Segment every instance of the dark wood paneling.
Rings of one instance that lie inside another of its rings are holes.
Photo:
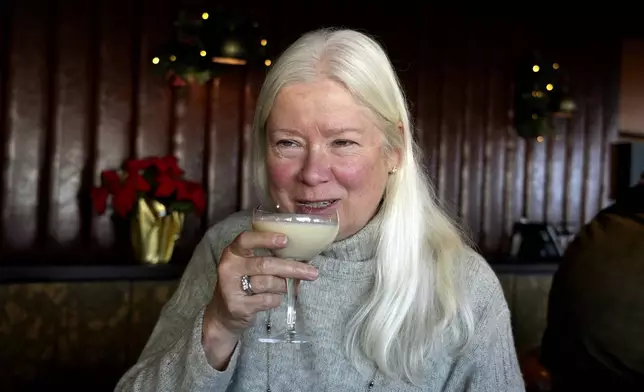
[[[480,191],[483,186],[483,171],[479,169],[483,167],[484,155],[485,129],[487,98],[488,87],[486,81],[488,68],[482,59],[484,54],[475,38],[470,38],[466,83],[464,135],[462,139],[461,186],[460,202],[459,202],[462,219],[467,223],[467,229],[473,242],[478,243],[480,239],[481,209],[483,204],[480,195]]]
[[[0,285],[0,375],[0,387],[4,391],[44,390],[57,387],[70,391],[90,390],[95,391],[111,391],[125,371],[136,362],[158,319],[161,310],[175,290],[179,282],[172,280],[168,281],[147,282],[113,281],[85,283],[36,283]]]
[[[577,104],[578,110],[576,114],[570,121],[570,125],[567,137],[567,150],[566,154],[567,160],[566,203],[566,221],[577,227],[583,222],[583,199],[585,166],[584,161],[584,153],[586,146],[585,133],[586,125],[586,103],[584,99],[587,85],[582,79],[577,78],[572,81],[572,88],[574,96],[581,99],[577,99]],[[577,69],[580,74],[583,66],[580,64]]]
[[[547,138],[546,155],[546,170],[545,219],[549,222],[558,224],[564,220],[565,187],[566,179],[566,145],[567,123],[564,119],[557,119],[555,122],[558,134],[554,137]]]
[[[151,59],[151,53],[158,45],[162,44],[170,32],[175,10],[171,1],[167,0],[139,0],[144,11],[141,16],[141,26],[136,30],[141,32],[141,36],[136,36],[140,43],[139,66],[139,87],[137,100],[138,108],[138,124],[135,153],[137,157],[156,156],[166,154],[170,145],[170,113],[172,109],[171,94],[163,80],[155,71]]]
[[[132,156],[131,143],[132,131],[136,129],[138,110],[133,100],[134,78],[132,71],[134,67],[132,34],[137,22],[133,18],[134,3],[128,0],[98,1],[94,6],[99,8],[99,41],[94,43],[100,47],[98,64],[93,64],[99,68],[97,76],[98,113],[96,128],[91,132],[96,132],[95,172],[93,183],[98,185],[100,170],[119,168],[127,157]],[[110,247],[114,245],[113,223],[108,215],[94,217],[94,230],[95,240],[100,247]]]
[[[486,250],[499,248],[502,234],[503,220],[503,204],[504,196],[503,191],[505,167],[505,146],[508,137],[513,137],[508,132],[508,109],[510,103],[506,84],[509,80],[505,76],[509,68],[504,55],[495,47],[491,52],[492,56],[489,63],[487,95],[487,103],[484,114],[486,119],[485,158],[485,179],[483,183],[483,190],[484,208],[482,209],[484,226],[483,239],[480,243],[481,248]]]
[[[0,118],[0,249],[5,248],[6,237],[5,233],[6,227],[6,218],[8,214],[7,204],[8,190],[9,166],[7,163],[9,155],[9,130],[8,121],[9,97],[11,77],[10,58],[8,54],[12,52],[11,45],[12,22],[13,11],[12,2],[8,1],[0,2]]]
[[[130,291],[131,299],[127,340],[128,348],[127,352],[126,365],[130,366],[137,361],[152,331],[158,320],[161,310],[174,293],[178,285],[178,281],[147,282],[133,282]]]
[[[130,318],[131,294],[129,281],[100,283],[77,283],[65,285],[62,297],[62,303],[58,313],[60,320],[57,350],[57,366],[73,368],[82,364],[90,368],[94,367],[99,363],[121,366],[125,365],[128,341],[124,337],[128,336]]]
[[[43,1],[28,0],[13,3],[11,23],[10,42],[11,52],[2,55],[9,56],[9,74],[11,78],[7,102],[8,122],[5,132],[5,150],[7,154],[4,162],[6,194],[2,208],[3,234],[7,243],[16,247],[28,247],[37,241],[39,193],[42,180],[41,165],[47,125],[48,71],[47,57],[48,29],[50,23],[47,17],[49,9],[47,2]]]
[[[420,31],[422,35],[428,37],[425,45],[419,45],[419,66],[418,85],[417,94],[415,98],[417,119],[415,120],[416,136],[419,146],[424,152],[424,163],[429,176],[434,183],[435,188],[438,184],[438,172],[440,159],[439,154],[440,138],[442,89],[443,91],[441,62],[442,56],[442,48],[438,39],[430,33],[429,26],[424,25],[424,29]]]
[[[601,207],[599,195],[601,195],[603,178],[602,158],[603,148],[602,150],[604,119],[603,97],[606,87],[603,82],[606,76],[601,74],[601,67],[597,66],[597,62],[592,61],[591,51],[587,51],[588,54],[585,62],[588,66],[589,75],[585,78],[588,82],[588,89],[586,95],[586,127],[585,138],[587,145],[585,152],[585,166],[586,170],[584,174],[585,180],[584,189],[583,222],[591,220]]]
[[[210,194],[215,207],[212,212],[211,221],[216,221],[235,211],[239,208],[240,197],[239,190],[239,175],[241,151],[240,149],[245,118],[245,90],[248,79],[244,74],[243,70],[237,68],[225,73],[219,80],[219,88],[217,100],[217,110],[212,114],[217,126],[217,130],[215,134],[217,147],[215,154],[216,159],[215,164],[215,187],[214,192]]]
[[[50,216],[47,232],[48,238],[55,243],[65,244],[74,243],[77,239],[81,230],[80,208],[78,197],[82,184],[82,170],[90,152],[86,147],[87,124],[91,91],[90,86],[92,82],[87,76],[87,66],[90,60],[89,46],[95,44],[87,34],[79,34],[79,31],[85,31],[93,16],[89,2],[79,0],[72,2],[72,7],[59,7],[56,28],[56,47],[58,48],[55,81],[53,122],[51,132],[53,136],[51,156],[49,160],[49,171],[52,181],[48,191],[42,192],[42,195],[51,195],[49,207]]]
[[[465,37],[456,35],[454,45],[449,45],[442,60],[443,85],[440,110],[443,112],[440,130],[440,158],[441,162],[438,179],[437,187],[439,191],[439,196],[453,217],[457,218],[460,212],[459,207],[459,202],[461,190],[461,178],[460,174],[461,168],[462,142],[464,130],[467,69],[467,59],[463,48],[466,44]]]
[[[254,119],[255,108],[257,101],[257,94],[261,86],[262,77],[256,73],[253,72],[245,74],[244,96],[243,98],[244,106],[242,121],[242,133],[240,139],[241,158],[239,171],[240,175],[239,179],[240,209],[250,209],[259,202],[259,198],[254,189],[254,172],[251,163],[251,154],[253,142],[252,137],[252,126]]]
[[[93,214],[88,193],[102,170],[119,166],[125,158],[175,153],[191,179],[203,182],[208,192],[207,212],[201,220],[190,216],[181,244],[189,251],[207,227],[239,208],[250,208],[256,201],[250,164],[251,126],[256,98],[265,70],[230,67],[207,85],[172,88],[154,70],[149,51],[168,37],[177,11],[187,6],[198,7],[199,1],[104,0],[89,3],[77,0],[2,2],[0,49],[0,185],[0,253],[29,253],[32,260],[60,258],[74,259],[73,255],[114,248],[118,238],[111,218]],[[577,228],[608,202],[608,144],[616,138],[616,100],[619,42],[615,37],[598,39],[562,20],[552,42],[528,31],[529,23],[498,16],[484,22],[477,18],[457,17],[402,8],[393,12],[373,7],[362,13],[360,7],[345,2],[341,7],[312,12],[312,7],[291,2],[269,5],[257,2],[250,10],[273,29],[269,44],[281,48],[312,27],[339,25],[366,29],[385,45],[405,87],[417,127],[415,135],[424,154],[424,160],[440,200],[461,223],[483,252],[501,251],[515,222],[523,217],[555,223],[567,222]],[[550,48],[561,54],[561,62],[571,73],[572,92],[579,107],[573,119],[557,121],[558,135],[540,141],[518,139],[512,127],[512,71],[516,56],[536,47]],[[311,19],[290,17],[294,11],[304,11]]]
[[[25,380],[38,378],[49,374],[48,369],[55,365],[58,345],[57,336],[60,329],[60,315],[59,308],[65,294],[65,286],[60,284],[43,285],[39,284],[32,285],[8,285],[0,286],[0,294],[2,309],[0,313],[0,340],[3,348],[0,352],[0,367],[3,375],[1,383],[3,390],[14,391],[22,390],[17,387]]]

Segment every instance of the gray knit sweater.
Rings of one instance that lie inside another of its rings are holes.
[[[203,310],[211,298],[217,273],[217,261],[223,248],[241,232],[251,228],[250,213],[238,212],[212,227],[198,246],[181,280],[179,287],[165,307],[138,361],[119,381],[115,391],[249,391],[266,392],[269,376],[271,392],[299,391],[360,392],[392,391],[396,392],[419,391],[525,391],[517,361],[511,329],[509,311],[496,275],[483,259],[473,254],[463,261],[470,297],[473,302],[476,328],[474,342],[462,357],[427,358],[425,379],[421,388],[377,374],[370,389],[371,374],[363,375],[355,369],[345,355],[343,338],[346,322],[359,306],[360,298],[371,289],[375,269],[373,240],[377,229],[375,224],[370,224],[351,237],[335,243],[312,262],[319,270],[319,278],[313,282],[302,282],[298,298],[301,305],[298,315],[311,332],[315,341],[310,345],[270,345],[258,342],[257,338],[265,331],[267,313],[260,313],[254,326],[247,330],[236,347],[227,369],[220,371],[213,369],[207,362],[201,342]],[[283,306],[271,312],[272,325],[276,328],[284,327],[285,309],[283,300]],[[373,365],[364,363],[367,368],[373,369]]]

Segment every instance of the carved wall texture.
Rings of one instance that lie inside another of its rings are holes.
[[[203,182],[209,194],[207,213],[202,221],[190,220],[183,239],[186,250],[192,247],[204,228],[237,209],[249,207],[253,201],[248,164],[249,133],[256,95],[265,71],[234,67],[206,86],[171,89],[153,73],[148,51],[168,37],[172,20],[180,8],[199,8],[199,1],[116,0],[91,2],[68,0],[3,0],[0,18],[0,249],[4,263],[97,263],[105,250],[115,247],[115,235],[110,218],[93,216],[88,195],[101,170],[117,167],[126,158],[170,153],[177,154],[189,177]],[[351,2],[307,10],[306,6],[284,1],[258,3],[247,10],[272,27],[269,44],[282,48],[301,33],[317,26],[341,25],[361,28],[377,36],[386,46],[402,78],[418,129],[417,135],[441,200],[461,219],[483,251],[493,253],[501,249],[513,223],[521,217],[580,225],[594,215],[607,201],[607,147],[616,135],[616,99],[619,41],[612,31],[593,30],[573,20],[550,15],[548,29],[533,18],[501,16],[458,17],[431,9],[362,7]],[[560,134],[541,143],[516,137],[511,126],[514,59],[536,47],[549,53],[571,72],[572,92],[580,108],[574,118],[558,122]]]
[[[0,286],[0,348],[0,389],[4,391],[17,391],[49,389],[59,385],[64,391],[112,391],[117,381],[127,369],[135,363],[155,324],[162,308],[176,288],[177,282],[172,281],[121,282],[17,284]],[[522,355],[539,345],[546,322],[547,297],[552,279],[551,275],[529,275],[499,274],[511,313],[517,352]]]
[[[3,0],[0,25],[0,245],[3,262],[98,263],[103,252],[116,246],[110,218],[93,216],[87,193],[102,170],[119,166],[124,158],[176,153],[190,178],[203,182],[209,194],[208,210],[202,221],[190,220],[182,242],[189,250],[206,227],[239,208],[249,207],[253,201],[248,164],[249,133],[256,95],[265,71],[234,67],[206,86],[171,89],[153,73],[148,51],[167,37],[175,12],[184,7],[199,8],[196,1],[115,0],[90,2],[67,0]],[[550,28],[531,30],[534,21],[500,16],[459,18],[409,7],[387,12],[374,7],[346,4],[310,11],[303,6],[278,1],[247,8],[273,27],[269,45],[285,46],[299,34],[316,26],[341,25],[366,29],[385,44],[401,76],[418,128],[417,135],[441,200],[460,218],[485,253],[501,250],[514,222],[523,216],[537,220],[566,221],[576,227],[589,219],[607,202],[607,147],[616,135],[616,99],[619,41],[615,36],[589,29],[596,24],[576,25],[574,20],[550,18]],[[580,109],[573,119],[558,122],[560,134],[541,143],[516,137],[512,128],[512,71],[516,57],[538,47],[553,55],[571,73],[572,89]]]
[[[57,386],[66,391],[112,391],[117,381],[127,368],[135,363],[157,320],[160,310],[176,289],[177,282],[121,282],[64,283],[44,283],[0,285],[0,348],[0,388],[4,391],[17,391],[49,389]]]

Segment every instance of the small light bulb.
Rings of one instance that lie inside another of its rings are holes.
[[[209,14],[206,12],[205,11],[202,15],[202,19],[205,20],[207,20],[209,18]]]
[[[201,50],[200,53],[201,57],[205,57],[207,54],[208,53],[204,50]]]
[[[265,46],[267,45],[267,41],[266,39],[262,39],[260,42],[261,46]]]
[[[170,61],[172,62],[176,61],[176,57],[175,55],[171,55],[170,57]]]
[[[552,67],[556,70],[559,69],[559,64],[557,63],[553,63]]]
[[[155,57],[152,59],[152,63],[154,64],[158,64],[160,61],[161,60],[157,57]]]
[[[264,63],[267,67],[271,65],[272,63],[270,59],[266,59]]]
[[[538,136],[537,138],[537,142],[540,143],[542,143],[544,140],[543,136]]]
[[[546,88],[548,91],[552,91],[554,87],[553,84],[547,84]]]
[[[540,68],[538,65],[534,65],[532,68],[533,72],[539,72]]]

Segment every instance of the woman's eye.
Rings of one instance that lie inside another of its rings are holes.
[[[333,142],[334,145],[340,147],[345,147],[353,145],[357,144],[356,143],[350,140],[337,140]]]
[[[284,148],[288,148],[297,147],[297,143],[291,140],[281,140],[276,143],[277,147]]]

